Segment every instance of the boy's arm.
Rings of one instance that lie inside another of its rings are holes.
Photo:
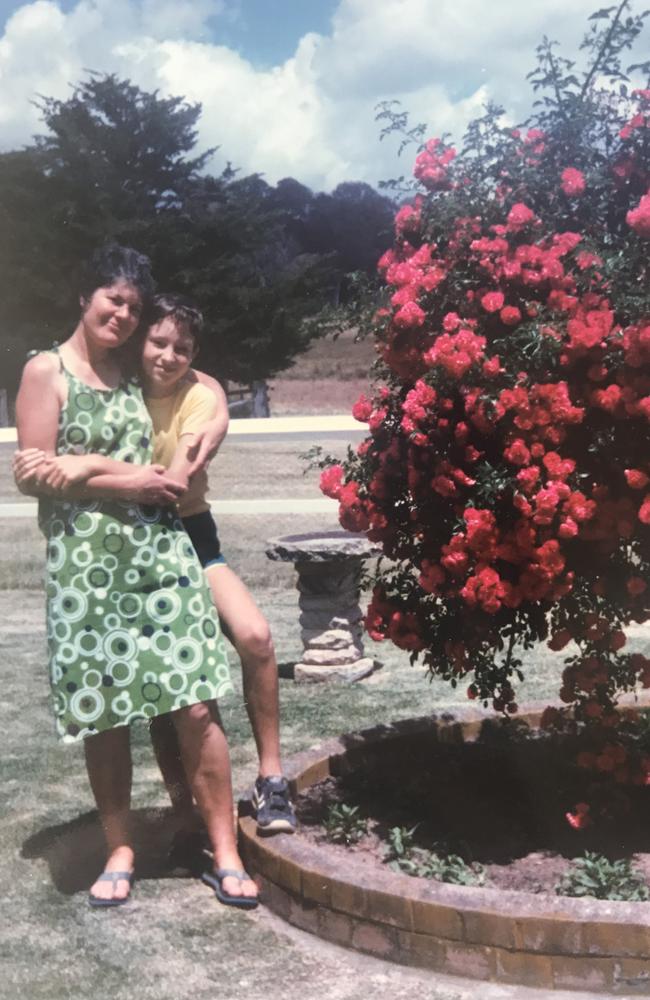
[[[195,457],[197,445],[196,440],[201,432],[181,434],[174,455],[167,469],[167,474],[173,479],[183,485],[187,489],[191,478],[200,467],[196,468],[196,462]]]
[[[111,498],[129,500],[146,505],[167,506],[177,503],[187,488],[183,484],[174,480],[161,465],[132,465],[129,473],[111,472],[95,475],[86,483],[79,486],[74,486],[64,494],[79,498]]]
[[[209,389],[213,394],[216,406],[214,417],[199,430],[194,433],[194,440],[188,451],[186,448],[186,458],[190,463],[190,476],[200,470],[205,469],[218,450],[227,433],[229,421],[229,414],[226,394],[218,381],[205,373],[193,368],[191,371],[197,382]]]

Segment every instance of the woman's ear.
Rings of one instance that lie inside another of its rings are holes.
[[[80,307],[83,313],[85,311],[88,305],[88,301],[84,296],[80,295],[79,300]]]

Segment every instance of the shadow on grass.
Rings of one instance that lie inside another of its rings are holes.
[[[78,816],[67,822],[43,828],[30,836],[22,844],[21,857],[28,859],[44,859],[48,864],[52,881],[57,890],[68,896],[89,888],[102,870],[105,859],[105,844],[97,811],[91,811]],[[174,832],[174,824],[171,809],[149,809],[132,810],[132,830],[136,855],[136,875],[139,880],[178,877],[178,870],[171,871],[167,860],[170,843]]]

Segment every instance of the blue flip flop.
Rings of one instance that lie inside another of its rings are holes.
[[[222,885],[223,879],[227,877],[234,877],[240,881],[249,880],[250,876],[244,870],[224,869],[203,872],[201,876],[202,881],[213,889],[217,898],[222,904],[236,907],[244,909],[252,909],[257,907],[259,902],[257,897],[231,895],[223,890]]]
[[[88,898],[89,905],[94,908],[108,908],[120,906],[126,904],[130,898],[130,894],[122,898],[108,898],[104,899],[89,893]],[[118,881],[124,880],[128,881],[130,888],[133,883],[133,871],[104,871],[97,880],[111,882],[115,888]]]

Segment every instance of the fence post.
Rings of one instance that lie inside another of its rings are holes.
[[[9,427],[9,422],[8,393],[6,389],[0,387],[0,427]]]
[[[251,389],[252,391],[252,417],[262,417],[266,418],[270,417],[270,409],[268,385],[264,380],[252,381]]]

